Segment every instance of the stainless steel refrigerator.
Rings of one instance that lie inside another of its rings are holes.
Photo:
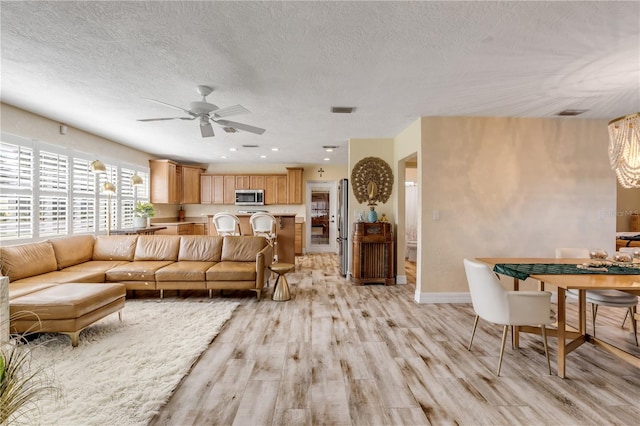
[[[348,197],[349,199],[348,183],[348,179],[341,179],[338,183],[338,206],[337,210],[338,214],[337,223],[337,230],[338,256],[341,276],[346,276],[348,271],[348,234],[349,230],[348,211]]]

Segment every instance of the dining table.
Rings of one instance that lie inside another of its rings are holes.
[[[530,278],[538,281],[539,290],[544,290],[546,284],[557,287],[557,328],[547,330],[547,335],[557,337],[557,375],[562,378],[566,378],[567,368],[567,355],[585,343],[590,343],[640,368],[640,357],[626,351],[587,333],[586,320],[586,290],[619,290],[640,296],[640,265],[626,265],[610,262],[603,266],[597,265],[590,259],[548,258],[476,258],[477,261],[490,265],[496,273],[513,278],[513,289],[518,291],[522,280]],[[567,290],[576,290],[578,294],[578,317],[577,328],[567,324],[566,297]],[[523,332],[541,334],[540,328],[531,326],[514,327],[512,339],[515,348],[519,346],[519,333]],[[640,316],[637,312],[632,320],[640,321]]]

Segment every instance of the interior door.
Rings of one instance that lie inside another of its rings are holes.
[[[307,217],[306,224],[306,242],[307,252],[337,252],[337,220],[336,216],[337,212],[336,185],[335,181],[327,182],[308,182],[306,194]]]

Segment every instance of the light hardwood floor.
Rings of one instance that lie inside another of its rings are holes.
[[[415,285],[382,286],[378,285],[354,286],[338,275],[336,256],[323,254],[298,257],[296,270],[288,274],[292,297],[288,302],[271,302],[269,292],[260,303],[250,294],[229,292],[221,296],[227,300],[238,300],[241,305],[153,421],[152,425],[444,425],[582,425],[637,424],[640,420],[640,370],[616,359],[591,345],[584,345],[568,356],[568,379],[562,379],[548,375],[540,336],[522,335],[520,350],[507,347],[500,377],[495,376],[502,328],[480,322],[471,352],[466,349],[474,317],[471,304],[420,305],[414,302]],[[608,334],[620,344],[635,350],[629,331],[619,329],[624,310],[601,308],[598,317],[598,336]],[[550,338],[551,357],[555,356],[555,340]]]

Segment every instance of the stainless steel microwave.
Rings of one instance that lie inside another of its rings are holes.
[[[254,189],[250,189],[246,190],[235,190],[235,205],[264,205],[264,190]]]

